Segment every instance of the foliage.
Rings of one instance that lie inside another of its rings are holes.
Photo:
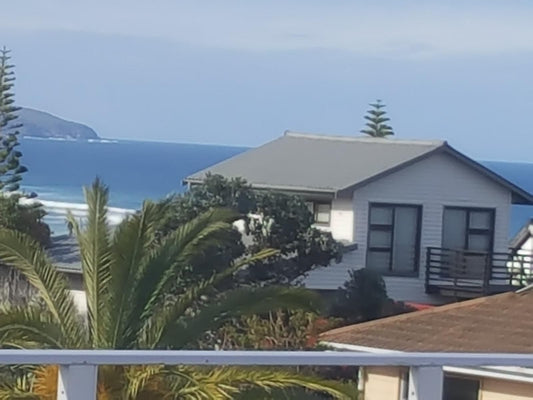
[[[239,214],[226,209],[212,209],[183,224],[162,238],[157,234],[161,217],[168,211],[160,205],[145,201],[141,211],[125,220],[112,231],[107,223],[108,188],[97,179],[85,193],[89,211],[86,224],[82,227],[70,216],[79,245],[88,312],[85,318],[79,315],[70,292],[66,277],[53,266],[42,248],[25,234],[4,229],[0,231],[0,258],[7,264],[17,269],[39,294],[41,303],[24,306],[6,306],[0,309],[0,348],[171,349],[190,348],[204,332],[217,329],[230,319],[256,313],[265,313],[282,308],[315,311],[318,306],[318,296],[302,288],[269,287],[259,288],[241,288],[220,292],[219,286],[241,269],[252,263],[276,254],[275,250],[267,249],[233,261],[222,268],[212,259],[210,263],[197,262],[216,248],[227,246]],[[116,366],[99,368],[99,381],[102,391],[100,398],[127,399],[151,399],[155,398],[182,399],[224,399],[237,392],[253,386],[265,389],[297,386],[328,393],[338,398],[352,398],[351,391],[340,385],[312,376],[303,376],[293,371],[263,370],[245,370],[233,368],[146,367]],[[34,373],[33,386],[42,389],[42,379],[49,379],[50,372]],[[184,281],[182,277],[199,268],[204,269],[194,282]]]
[[[319,334],[338,325],[339,321],[322,317],[314,313],[297,310],[279,310],[263,315],[242,316],[224,325],[214,333],[209,332],[201,342],[201,348],[217,348],[225,350],[249,349],[260,350],[301,350],[314,348],[317,343]]]
[[[14,195],[7,196],[0,196],[0,227],[18,231],[27,235],[43,245],[48,245],[50,241],[50,230],[47,224],[42,221],[46,213],[42,207],[38,202],[20,204],[20,196]]]
[[[380,101],[382,100],[378,100],[374,103],[369,104],[372,108],[366,112],[369,114],[363,117],[368,121],[365,129],[361,130],[361,132],[372,137],[377,137],[382,138],[394,135],[392,128],[386,124],[390,119],[384,115],[387,113],[382,109],[386,106]]]
[[[235,230],[232,243],[217,255],[219,259],[228,262],[235,257],[254,252],[261,248],[268,247],[279,249],[279,255],[251,264],[249,268],[240,274],[242,281],[248,284],[267,283],[288,283],[318,265],[328,265],[332,259],[339,259],[341,255],[341,245],[334,240],[330,233],[323,232],[313,227],[313,218],[304,200],[297,196],[265,191],[255,191],[242,179],[227,179],[218,175],[208,175],[202,185],[193,186],[186,193],[169,197],[159,205],[168,209],[161,227],[161,231],[163,236],[176,227],[212,207],[226,207],[231,208],[242,214],[243,229],[247,234],[244,238],[244,245],[241,235]]]
[[[19,183],[22,178],[21,175],[28,169],[20,164],[20,160],[22,153],[15,148],[19,146],[18,137],[18,130],[22,125],[14,123],[17,118],[16,112],[21,108],[14,106],[14,95],[12,91],[15,79],[13,68],[14,66],[9,63],[10,57],[9,55],[10,51],[4,47],[0,51],[0,190],[4,192],[13,192],[19,190]]]
[[[401,313],[413,310],[402,303],[397,303],[388,297],[385,283],[381,275],[377,271],[366,268],[364,269],[354,270],[350,271],[350,279],[346,281],[343,287],[338,289],[334,302],[331,309],[331,314],[336,317],[342,318],[348,323],[357,323]]]

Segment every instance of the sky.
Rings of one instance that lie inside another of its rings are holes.
[[[533,129],[529,118],[533,112],[533,2],[508,0],[437,1],[405,0],[372,2],[331,0],[265,1],[93,0],[87,3],[68,0],[0,0],[3,17],[0,26],[0,44],[11,48],[17,76],[16,99],[19,105],[35,108],[92,126],[102,137],[111,138],[255,146],[282,135],[285,130],[358,136],[368,104],[380,98],[386,105],[397,138],[447,139],[451,145],[477,159],[533,162]]]

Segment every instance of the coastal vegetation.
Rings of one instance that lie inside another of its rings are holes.
[[[161,222],[169,212],[168,204],[144,203],[142,209],[111,230],[107,222],[108,188],[97,179],[85,193],[89,211],[87,221],[82,225],[70,217],[79,245],[88,310],[85,316],[79,314],[71,295],[66,277],[56,269],[40,245],[23,233],[5,229],[0,230],[0,258],[21,273],[37,292],[36,298],[24,305],[6,304],[0,310],[0,347],[5,348],[22,348],[165,349],[198,348],[197,339],[207,332],[215,331],[231,319],[285,310],[318,311],[320,300],[314,293],[305,289],[271,285],[262,287],[241,286],[234,276],[249,266],[278,255],[279,250],[266,248],[220,263],[212,255],[220,252],[224,255],[233,247],[234,223],[243,216],[227,208],[211,208],[163,234]],[[328,394],[336,398],[349,399],[355,396],[353,386],[323,379],[306,371],[305,375],[294,370],[170,367],[102,367],[99,372],[99,399],[152,399],[156,398],[181,399],[226,399],[252,388],[264,391],[297,387]],[[11,398],[18,393],[40,399],[55,398],[57,369],[52,366],[42,369],[17,369],[4,376],[0,398]]]
[[[379,272],[366,268],[349,271],[349,278],[339,290],[338,288],[329,313],[332,317],[337,318],[343,321],[343,325],[359,323],[384,317],[414,311],[413,308],[401,302],[395,301],[388,296],[384,279]]]
[[[4,47],[0,51],[0,151],[0,190],[5,193],[16,192],[20,187],[19,183],[22,179],[22,174],[27,171],[26,167],[21,165],[20,161],[22,154],[17,148],[19,144],[18,138],[21,125],[16,123],[18,116],[16,113],[20,108],[14,105],[14,94],[12,90],[15,78],[13,70],[14,66],[10,64],[10,51]]]
[[[304,200],[298,196],[269,191],[256,191],[243,179],[228,179],[218,175],[208,175],[202,185],[194,185],[185,193],[171,196],[161,202],[167,211],[161,230],[165,233],[190,220],[199,214],[213,207],[227,207],[235,210],[243,215],[242,224],[243,237],[239,232],[235,232],[231,246],[223,257],[219,254],[218,260],[226,258],[226,262],[237,256],[253,253],[263,248],[275,248],[279,250],[277,255],[253,264],[239,274],[240,281],[249,285],[280,284],[294,283],[307,272],[319,266],[325,266],[335,260],[339,261],[342,256],[342,245],[333,239],[330,233],[319,230],[314,225],[313,216]]]
[[[15,106],[13,89],[15,80],[14,67],[10,62],[10,51],[4,47],[0,51],[0,227],[19,231],[30,236],[43,245],[48,245],[50,240],[50,229],[43,221],[45,211],[38,202],[21,203],[20,183],[27,168],[21,164],[22,153],[19,149],[19,131],[22,126],[18,120],[19,107]],[[5,266],[0,266],[0,288],[2,288],[2,301],[16,303],[23,301],[32,295],[32,290],[26,281],[20,277],[17,271]]]
[[[364,117],[368,122],[364,125],[367,127],[360,131],[362,133],[372,137],[383,138],[394,135],[392,127],[386,124],[391,118],[386,117],[385,105],[379,99],[374,103],[369,104],[371,108]]]

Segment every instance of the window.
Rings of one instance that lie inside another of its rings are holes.
[[[309,201],[306,203],[308,207],[310,212],[312,213],[314,218],[314,222],[319,225],[330,225],[331,207],[331,203],[321,203]]]
[[[484,209],[445,207],[443,217],[443,226],[442,247],[455,250],[468,250],[480,252],[490,252],[493,248],[494,224],[494,209]]]
[[[406,275],[417,274],[419,260],[421,207],[413,205],[399,205],[374,203],[370,204],[369,219],[367,261],[367,267],[375,269],[387,274]]]
[[[480,384],[478,380],[463,378],[455,377],[451,377],[445,376],[443,384],[443,400],[478,400],[479,396],[479,390]]]

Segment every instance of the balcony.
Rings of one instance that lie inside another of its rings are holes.
[[[511,251],[504,253],[471,251],[467,250],[455,250],[443,248],[429,247],[426,254],[426,271],[425,280],[426,292],[430,294],[438,294],[463,298],[470,298],[516,290],[528,285],[533,278],[533,256],[521,254]]]

